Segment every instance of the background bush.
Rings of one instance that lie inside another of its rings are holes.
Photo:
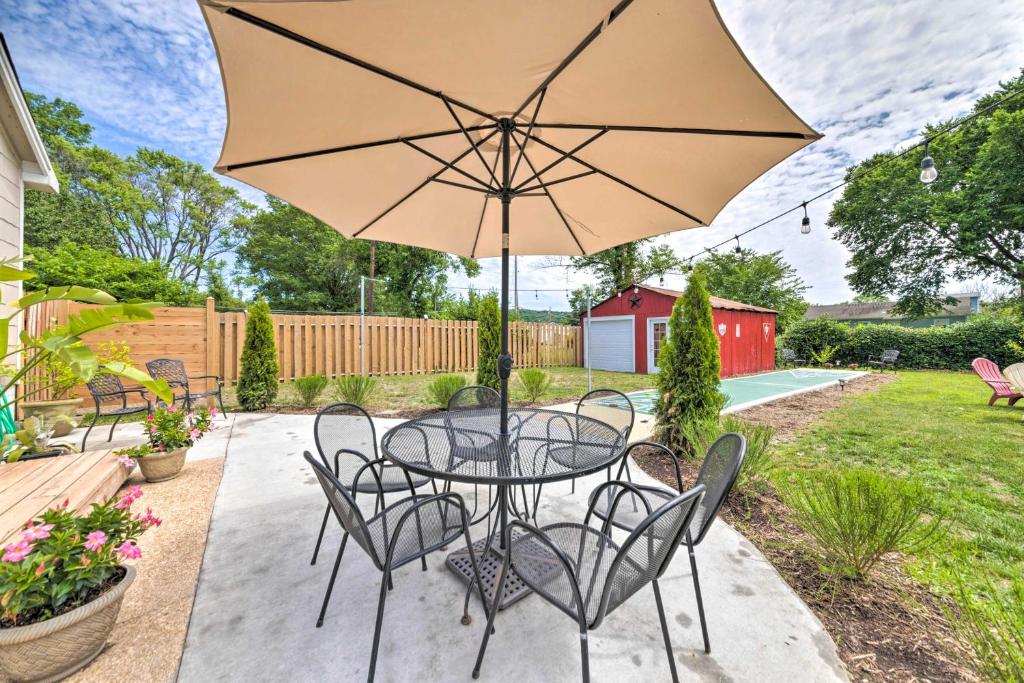
[[[1024,331],[1024,323],[1020,318],[1009,315],[977,315],[965,322],[941,327],[911,328],[894,325],[859,325],[853,328],[828,318],[801,321],[792,325],[780,339],[779,348],[792,348],[800,357],[810,358],[827,346],[838,346],[833,362],[840,364],[858,363],[862,365],[872,356],[877,356],[885,349],[896,349],[901,352],[897,364],[898,368],[969,370],[971,361],[977,357],[987,357],[1002,367],[1024,360],[1024,354],[1012,347],[1012,342],[1020,339]]]
[[[337,400],[355,404],[363,407],[377,386],[377,379],[368,376],[352,375],[337,377],[334,382],[334,393]]]
[[[766,424],[757,424],[730,415],[720,418],[712,418],[691,424],[684,432],[684,437],[693,447],[698,457],[704,457],[712,445],[718,438],[727,433],[740,433],[747,439],[747,449],[735,485],[736,489],[749,492],[763,489],[774,467],[772,440],[774,436],[774,428]]]
[[[454,374],[447,375],[441,375],[436,378],[428,385],[427,390],[428,395],[432,402],[439,407],[446,408],[452,396],[460,389],[468,385],[465,376]]]
[[[483,297],[480,302],[478,312],[478,367],[476,381],[478,385],[487,386],[500,392],[500,382],[498,374],[498,356],[500,353],[501,341],[500,317],[497,294],[492,293]]]
[[[800,526],[814,537],[826,563],[832,569],[852,578],[863,579],[884,555],[892,551],[918,552],[933,540],[942,522],[938,517],[925,522],[930,499],[921,483],[878,474],[871,470],[855,468],[846,470],[819,471],[802,480],[792,480],[779,484],[783,499]]]
[[[961,580],[956,601],[958,609],[957,613],[948,613],[956,628],[957,636],[975,651],[981,672],[986,680],[995,682],[1014,681],[1024,681],[1024,586],[1012,586],[1006,594],[1002,594],[989,584],[986,596],[973,596]]]
[[[528,399],[531,403],[535,403],[547,390],[550,386],[552,381],[547,372],[537,368],[522,369],[518,374],[518,378]]]
[[[252,411],[265,409],[276,397],[278,390],[278,373],[277,352],[274,340],[273,327],[268,304],[260,299],[249,308],[246,323],[245,336],[241,358],[241,370],[236,392],[237,399],[244,410]]]
[[[326,387],[329,381],[324,375],[313,375],[299,378],[294,381],[296,391],[299,396],[300,404],[304,407],[309,407],[314,404]]]

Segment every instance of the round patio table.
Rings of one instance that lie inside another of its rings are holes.
[[[508,434],[500,434],[500,410],[481,408],[441,412],[410,420],[390,429],[382,438],[381,449],[387,459],[411,473],[447,481],[496,486],[498,493],[497,507],[498,521],[492,534],[473,543],[485,588],[493,595],[502,563],[504,536],[509,514],[519,514],[510,503],[509,490],[513,486],[543,484],[582,477],[608,468],[623,454],[625,446],[623,435],[610,425],[589,417],[544,408],[510,408],[508,412]],[[446,566],[468,583],[473,580],[472,567],[467,547],[448,555]],[[513,572],[506,584],[501,605],[503,609],[531,591]]]

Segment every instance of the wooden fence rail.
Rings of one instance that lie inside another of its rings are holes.
[[[478,339],[477,322],[370,316],[365,317],[362,354],[360,346],[361,318],[357,315],[318,315],[274,313],[272,319],[282,382],[317,373],[330,377],[361,373],[375,376],[475,371],[477,365]],[[153,321],[125,325],[86,337],[92,348],[107,340],[125,341],[130,348],[133,362],[139,367],[152,358],[182,358],[190,375],[220,375],[228,385],[239,381],[246,315],[241,312],[216,312],[213,299],[208,299],[206,308],[157,308]],[[580,327],[555,323],[510,323],[510,351],[518,368],[582,365],[582,339]],[[38,335],[50,325],[66,322],[68,314],[83,307],[78,304],[56,300],[30,310],[25,322],[28,333]]]

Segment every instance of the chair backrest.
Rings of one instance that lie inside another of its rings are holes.
[[[163,358],[159,359],[154,359],[146,362],[146,367],[149,375],[155,379],[163,379],[170,383],[178,384],[187,388],[188,386],[188,379],[186,374],[184,362],[177,359],[170,359]]]
[[[1009,366],[1003,370],[1003,374],[1006,378],[1014,387],[1018,391],[1024,391],[1024,363],[1017,363]]]
[[[88,389],[93,398],[100,402],[114,400],[123,398],[124,386],[119,377],[117,375],[101,372],[95,375],[87,384]]]
[[[500,394],[489,386],[474,385],[464,387],[455,392],[448,402],[447,409],[452,410],[493,409],[499,408],[501,401]]]
[[[681,467],[677,455],[670,449],[666,446],[652,441],[636,441],[628,446],[625,451],[617,474],[616,479],[623,480],[626,472],[627,462],[633,451],[640,448],[650,449],[655,451],[649,455],[666,459],[673,467],[672,474],[674,474],[676,484],[675,489],[681,491],[683,485]]]
[[[693,518],[690,529],[692,542],[696,545],[704,538],[737,478],[745,455],[747,441],[743,435],[736,433],[727,433],[718,438],[710,447],[699,472],[695,483],[705,485],[706,492]]]
[[[635,411],[632,403],[624,393],[611,389],[596,389],[585,394],[579,401],[576,408],[576,414],[592,418],[613,426],[624,438],[627,443],[635,418]]]
[[[314,437],[317,449],[325,462],[331,463],[336,469],[334,475],[346,486],[351,487],[353,479],[360,467],[368,461],[377,459],[378,453],[376,433],[373,421],[365,410],[356,404],[342,402],[329,405],[319,411],[314,423]],[[343,450],[359,451],[365,458],[365,462],[354,456],[338,458],[338,453]]]
[[[881,355],[881,361],[889,363],[895,362],[900,354],[900,350],[890,349],[884,349]]]
[[[796,358],[796,353],[792,349],[784,348],[781,351],[783,359],[788,360],[792,360]]]
[[[304,451],[303,456],[313,469],[315,474],[336,517],[342,526],[379,567],[380,561],[374,548],[370,533],[363,515],[356,503],[354,497],[323,463],[319,462],[309,451]]]
[[[998,367],[994,362],[986,358],[979,357],[972,360],[972,367],[975,371],[984,381],[989,382],[1005,383],[1007,381],[1003,376]]]
[[[596,622],[650,582],[659,578],[664,572],[678,548],[705,493],[703,485],[697,485],[692,489],[680,494],[654,511],[637,526],[620,548],[610,566],[601,601],[592,621]]]

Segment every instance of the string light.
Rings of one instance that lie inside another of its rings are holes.
[[[802,204],[804,215],[801,222],[801,233],[805,235],[810,234],[811,230],[810,221],[807,211],[807,203],[805,200]]]
[[[662,273],[659,278],[659,285],[660,287],[664,287],[665,280],[664,278],[664,274]]]
[[[739,240],[739,235],[735,236],[736,241],[736,245],[734,249],[734,251],[737,255],[741,254],[741,248]]]
[[[929,154],[929,148],[930,138],[925,144],[924,156],[921,161],[920,166],[921,170],[919,178],[921,182],[927,185],[932,183],[937,179],[938,175],[934,160]]]

